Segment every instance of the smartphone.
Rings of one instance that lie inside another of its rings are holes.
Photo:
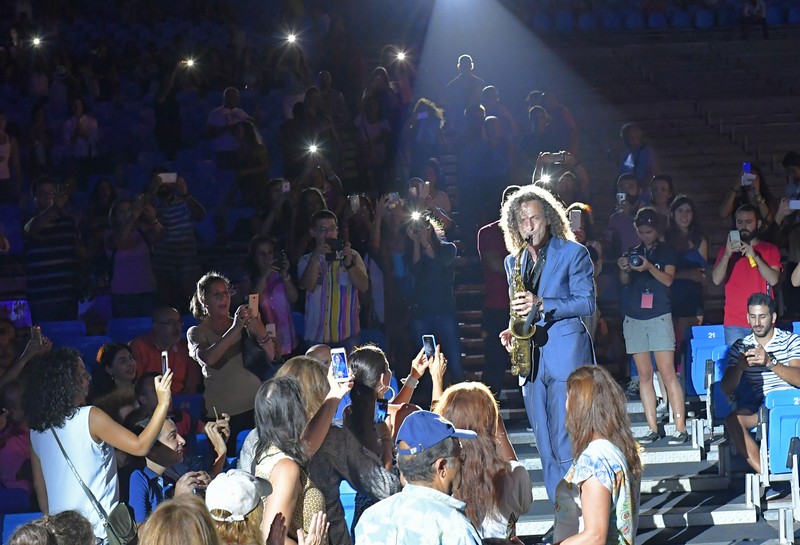
[[[426,358],[430,358],[434,356],[436,347],[436,341],[434,335],[423,335],[422,338],[423,346]]]
[[[752,185],[756,178],[756,175],[748,172],[744,172],[742,175],[741,180],[741,185],[744,186],[748,186]]]
[[[793,200],[789,200],[789,208],[792,210],[800,210],[800,200],[796,199],[791,199]]]
[[[274,338],[277,336],[276,333],[276,326],[274,323],[270,323],[265,325],[266,333],[268,337]]]
[[[626,193],[622,192],[618,192],[617,194],[616,192],[616,200],[618,205],[620,205],[624,203],[626,199]]]
[[[751,164],[747,162],[746,162],[742,164],[742,172],[745,173],[750,173],[751,171]]]
[[[351,195],[348,197],[350,206],[352,212],[357,212],[360,208],[361,205],[360,200],[360,196],[358,195]]]
[[[396,207],[400,200],[399,193],[397,192],[390,192],[387,197],[386,206],[387,209],[392,209]]]
[[[161,357],[162,377],[166,374],[169,369],[168,358],[168,351],[165,350],[161,352]]]
[[[41,327],[37,325],[33,325],[30,329],[30,334],[32,339],[39,344],[39,346],[43,345],[43,337]]]
[[[425,181],[420,187],[420,189],[419,193],[420,199],[426,199],[430,194],[430,183],[429,181]]]
[[[333,367],[333,373],[336,380],[342,382],[347,382],[349,379],[349,370],[347,364],[346,352],[344,348],[331,348],[331,364]]]
[[[248,297],[248,306],[252,315],[256,317],[259,313],[258,311],[259,309],[259,293],[251,293]]]
[[[374,424],[382,423],[386,420],[388,413],[388,400],[379,398],[376,401],[375,413],[374,418]]]
[[[580,210],[571,210],[570,213],[569,218],[571,229],[573,232],[581,229],[582,225],[582,214]]]
[[[332,251],[339,252],[344,249],[344,241],[341,239],[337,239],[327,238],[325,242],[330,247]]]
[[[177,173],[173,172],[163,173],[159,174],[162,184],[175,184],[177,181]]]
[[[281,184],[281,189],[283,193],[289,193],[291,190],[291,183],[288,181],[283,181]]]
[[[739,242],[741,241],[740,232],[737,230],[731,230],[730,233],[729,237],[731,241]]]

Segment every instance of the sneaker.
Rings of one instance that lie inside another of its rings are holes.
[[[661,438],[660,434],[656,431],[654,431],[650,430],[649,433],[639,439],[640,443],[651,443]]]
[[[668,441],[669,445],[678,445],[686,443],[688,441],[689,437],[688,433],[686,432],[675,431],[670,437]]]
[[[631,399],[639,399],[639,384],[638,380],[632,380],[628,385],[625,390],[626,395]]]
[[[781,483],[772,486],[766,489],[764,493],[764,500],[769,501],[779,499],[789,494],[790,491],[786,489],[787,487]]]
[[[669,420],[669,411],[667,403],[662,399],[660,399],[656,408],[656,412],[657,420],[663,422]]]

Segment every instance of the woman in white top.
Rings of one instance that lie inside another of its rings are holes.
[[[633,545],[638,527],[640,484],[642,469],[639,446],[632,436],[626,405],[627,399],[621,388],[608,372],[600,366],[591,365],[582,367],[572,372],[567,381],[567,415],[565,425],[572,444],[573,464],[556,489],[554,543],[565,545],[584,543],[596,543]]]
[[[46,515],[73,509],[87,517],[92,524],[96,536],[105,540],[106,531],[100,516],[82,490],[55,440],[57,435],[80,477],[108,514],[118,504],[118,484],[115,448],[135,456],[145,456],[157,438],[167,414],[171,399],[172,372],[168,371],[165,376],[154,378],[158,404],[148,425],[138,436],[118,424],[108,415],[97,407],[85,406],[90,378],[79,353],[71,348],[59,348],[32,361],[26,370],[26,383],[30,386],[25,389],[23,405],[31,432],[31,452],[34,486],[41,511]]]
[[[532,502],[532,491],[530,477],[524,466],[519,462],[506,434],[506,430],[495,399],[488,387],[479,382],[463,382],[447,388],[435,406],[434,412],[451,421],[455,427],[475,431],[478,436],[475,440],[465,441],[461,445],[465,454],[461,472],[461,484],[452,492],[454,497],[466,503],[466,514],[483,539],[494,538],[509,539],[515,536],[515,522],[523,514],[527,512]]]

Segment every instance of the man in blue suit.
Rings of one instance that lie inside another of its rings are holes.
[[[556,487],[572,464],[572,448],[565,426],[566,410],[566,381],[570,373],[580,366],[595,363],[590,335],[579,317],[594,314],[596,301],[593,277],[593,267],[587,248],[575,241],[566,219],[564,208],[544,189],[526,185],[503,205],[501,223],[507,249],[512,253],[505,258],[504,265],[510,287],[511,309],[525,317],[531,312],[539,312],[532,356],[532,372],[519,378],[527,414],[535,435],[543,469],[545,485],[549,499],[554,502]],[[514,293],[511,281],[518,253],[523,248],[520,270],[526,291]],[[511,351],[511,333],[508,329],[499,334],[504,346]]]

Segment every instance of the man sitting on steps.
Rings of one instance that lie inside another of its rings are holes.
[[[736,450],[743,457],[756,473],[761,473],[759,449],[749,430],[758,424],[758,411],[768,393],[776,390],[800,387],[800,336],[774,327],[777,317],[774,299],[765,293],[753,293],[747,300],[747,318],[751,328],[751,333],[733,344],[729,350],[728,365],[721,382],[722,391],[728,396],[736,395],[737,406],[726,419],[725,426]]]

